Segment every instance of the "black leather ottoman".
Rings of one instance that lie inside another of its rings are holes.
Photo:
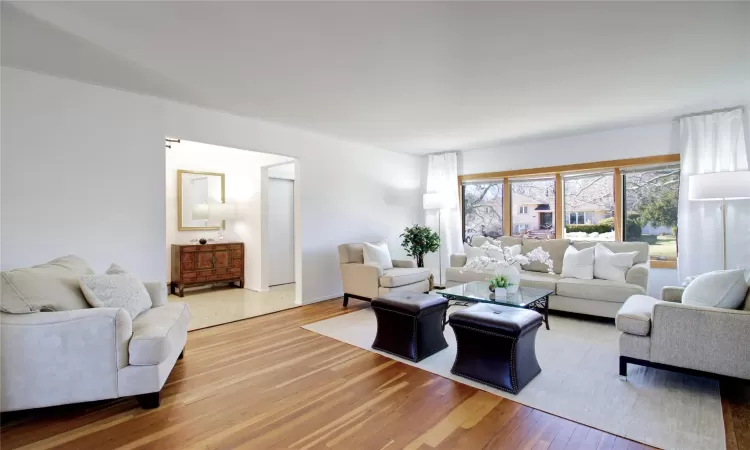
[[[451,373],[462,376],[514,394],[518,393],[536,376],[541,372],[535,353],[535,340],[537,331],[543,322],[542,315],[534,311],[506,306],[479,303],[449,315],[449,323],[454,331],[457,342],[457,354]]]
[[[443,335],[443,322],[448,306],[448,300],[438,295],[407,292],[398,292],[385,295],[372,300],[372,307],[375,312],[377,320],[377,332],[372,348],[396,355],[417,362],[449,346]]]

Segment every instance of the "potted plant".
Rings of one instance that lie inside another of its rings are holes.
[[[489,279],[489,287],[490,291],[494,292],[496,297],[505,297],[508,289],[514,285],[509,278],[504,275],[499,275],[493,277]]]
[[[428,227],[414,224],[412,227],[406,227],[404,231],[400,236],[403,240],[401,245],[405,249],[408,256],[416,258],[418,267],[424,267],[424,255],[428,253],[435,252],[439,249],[440,243],[440,239],[439,235]]]

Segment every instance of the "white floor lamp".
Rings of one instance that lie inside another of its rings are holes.
[[[441,193],[427,193],[423,195],[423,210],[438,210],[438,234],[441,239],[441,244],[439,248],[439,285],[434,287],[443,288],[442,259],[441,251],[442,247],[441,224],[441,210],[455,207],[455,200],[452,196]]]
[[[750,198],[750,171],[733,171],[729,172],[723,172],[696,174],[689,176],[688,197],[691,201],[721,201],[722,219],[723,266],[724,271],[727,269],[726,244],[726,200],[746,199]]]

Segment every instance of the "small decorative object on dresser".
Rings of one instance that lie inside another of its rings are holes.
[[[221,244],[185,245],[172,244],[171,249],[171,290],[173,295],[177,289],[180,297],[184,297],[184,288],[188,286],[205,285],[220,282],[238,283],[238,287],[244,288],[244,243],[222,243]]]

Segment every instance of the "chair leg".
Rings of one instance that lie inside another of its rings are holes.
[[[180,360],[184,358],[185,349],[183,347],[183,349],[179,356],[178,355],[178,360]]]
[[[624,357],[620,356],[619,363],[619,376],[622,381],[627,380],[627,362]]]
[[[140,405],[144,409],[152,409],[160,407],[160,391],[145,394],[137,395],[136,398]]]
[[[346,307],[348,306],[349,298],[349,294],[346,294],[345,292],[343,302],[343,306]]]

